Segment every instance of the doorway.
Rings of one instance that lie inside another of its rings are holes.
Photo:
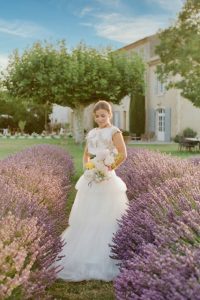
[[[161,108],[160,107],[157,111],[156,116],[156,128],[157,140],[160,141],[165,141],[165,109]]]

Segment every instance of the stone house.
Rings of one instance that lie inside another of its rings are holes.
[[[131,54],[131,52],[136,52],[142,57],[146,65],[145,82],[146,82],[145,105],[146,122],[145,123],[145,132],[155,132],[155,139],[159,141],[171,141],[176,135],[181,133],[184,129],[188,127],[196,131],[200,138],[200,108],[196,108],[191,102],[180,95],[180,90],[174,89],[166,90],[164,85],[158,79],[156,72],[156,67],[160,62],[159,58],[155,53],[155,47],[159,42],[158,35],[153,35],[144,38],[122,48],[119,50],[124,50]]]

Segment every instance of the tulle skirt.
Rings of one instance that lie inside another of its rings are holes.
[[[57,263],[64,268],[58,273],[58,277],[70,281],[77,281],[97,279],[98,280],[110,281],[115,278],[119,271],[118,261],[111,258],[111,249],[108,245],[112,243],[113,234],[118,230],[118,221],[127,208],[128,202],[126,194],[126,184],[116,175],[114,171],[111,171],[111,178],[100,183],[93,182],[89,184],[88,180],[82,174],[76,185],[77,193],[71,212],[69,219],[69,225],[62,235],[62,238],[66,243],[60,254],[65,256]]]

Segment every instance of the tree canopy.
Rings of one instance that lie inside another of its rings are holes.
[[[124,52],[105,49],[98,50],[87,46],[81,43],[71,51],[67,49],[64,41],[61,41],[55,46],[46,42],[43,44],[39,42],[35,43],[31,48],[25,50],[21,55],[16,50],[13,54],[10,59],[7,70],[4,74],[3,84],[11,95],[20,98],[30,99],[30,101],[46,105],[55,103],[70,107],[74,110],[77,126],[77,133],[79,132],[82,137],[77,137],[77,141],[83,137],[83,121],[79,119],[83,116],[83,108],[92,103],[100,99],[104,99],[118,104],[124,96],[143,90],[144,86],[144,66],[140,58],[136,55],[127,56]]]
[[[181,90],[181,95],[191,101],[195,106],[200,107],[200,0],[187,0],[178,16],[175,24],[160,32],[159,36],[160,42],[155,52],[160,56],[161,63],[157,69],[158,74],[161,80],[166,82],[168,88],[177,88]]]
[[[10,127],[10,129],[14,132],[18,129],[18,125],[20,121],[24,121],[25,123],[25,129],[26,133],[30,133],[35,132],[40,133],[43,131],[44,127],[44,117],[45,119],[43,106],[39,104],[22,101],[16,101],[16,98],[12,98],[4,91],[5,92],[0,92],[0,129]]]

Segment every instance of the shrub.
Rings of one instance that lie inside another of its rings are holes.
[[[119,224],[119,229],[114,238],[112,248],[113,258],[121,260],[121,272],[117,278],[115,284],[117,299],[164,299],[191,299],[195,300],[199,299],[199,284],[200,264],[197,262],[199,254],[200,234],[200,171],[196,171],[194,175],[186,175],[181,178],[175,178],[167,180],[163,185],[152,188],[146,193],[141,194],[136,200],[132,201],[127,212],[123,217]]]
[[[192,137],[190,138],[196,137],[197,133],[198,132],[196,132],[192,129],[188,127],[189,128],[184,129],[183,132],[183,137]]]
[[[62,149],[56,146],[46,145],[40,145],[38,146],[34,146],[8,158],[1,162],[0,167],[0,174],[6,178],[8,182],[13,182],[17,187],[22,188],[35,196],[38,200],[38,204],[47,207],[49,211],[52,215],[59,231],[62,227],[66,226],[67,222],[65,215],[66,198],[70,187],[70,180],[73,170],[73,164],[71,159],[67,153]]]
[[[168,155],[153,151],[142,149],[136,149],[132,148],[128,150],[128,157],[126,161],[120,167],[117,171],[117,175],[121,177],[127,186],[127,193],[129,200],[136,199],[138,195],[149,190],[149,188],[161,185],[166,180],[171,178],[182,177],[186,173],[193,174],[196,170],[194,166],[188,161],[182,160],[181,159],[172,157]]]
[[[20,294],[20,299],[25,299],[29,297],[43,294],[46,287],[55,279],[56,270],[54,267],[47,269],[54,261],[56,257],[61,250],[62,246],[61,240],[57,234],[54,221],[45,207],[39,207],[36,198],[25,190],[21,189],[10,183],[8,184],[2,175],[0,181],[0,268],[0,297],[12,295],[12,299],[17,299],[17,295]]]
[[[199,282],[200,278],[200,262],[199,257],[200,253],[200,249],[185,249],[184,254],[175,254],[168,250],[161,252],[153,245],[147,245],[143,247],[143,253],[132,261],[127,261],[127,267],[122,269],[121,273],[118,277],[115,282],[116,299],[119,300],[169,300],[173,299],[182,300],[199,300],[200,288]]]
[[[132,201],[127,212],[120,221],[119,229],[113,240],[114,242],[112,249],[115,258],[122,260],[127,260],[133,258],[143,244],[151,243],[158,246],[169,246],[170,243],[178,243],[186,241],[193,244],[198,241],[200,233],[198,225],[200,229],[200,218],[198,217],[200,212],[200,173],[196,173],[195,176],[188,175],[181,178],[176,178],[166,181],[162,186],[153,188],[147,193],[141,194],[136,200]],[[191,226],[193,230],[189,230]]]
[[[28,149],[10,157],[0,162],[0,270],[0,298],[5,299],[40,299],[44,299],[45,289],[53,282],[60,267],[55,267],[53,264],[62,248],[62,243],[58,234],[62,226],[66,221],[64,209],[66,201],[66,193],[69,187],[70,179],[73,169],[72,159],[67,155],[63,149],[53,146],[40,145]]]
[[[183,136],[179,134],[180,135],[176,135],[173,139],[173,140],[175,143],[179,143],[183,138]]]
[[[188,161],[192,163],[196,166],[200,166],[200,157],[191,157],[193,158],[189,158]]]
[[[111,248],[113,258],[119,260],[121,272],[115,281],[116,298],[121,300],[125,299],[130,300],[178,299],[183,300],[190,299],[199,300],[199,294],[200,288],[199,283],[200,265],[197,261],[199,256],[200,232],[200,176],[199,161],[181,160],[158,153],[154,153],[145,150],[131,149],[128,154],[128,158],[124,165],[117,171],[128,186],[128,196],[131,201],[128,209],[126,213],[119,222],[119,230],[114,236]]]

